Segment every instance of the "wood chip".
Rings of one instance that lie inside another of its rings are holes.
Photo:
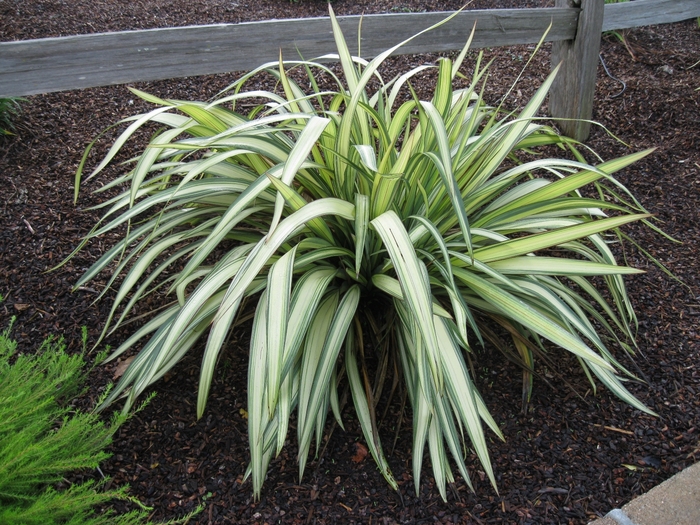
[[[117,379],[123,375],[128,367],[132,363],[136,356],[132,356],[119,362],[114,372],[113,379]]]
[[[615,427],[610,426],[606,426],[598,424],[594,424],[595,427],[601,428],[601,427],[607,430],[616,432],[628,435],[633,435],[635,434],[631,431],[626,430]]]
[[[368,454],[368,448],[364,444],[357,442],[359,443],[355,443],[355,453],[352,458],[352,461],[356,463],[360,463],[365,460]]]

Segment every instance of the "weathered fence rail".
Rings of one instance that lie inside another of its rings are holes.
[[[265,62],[278,60],[280,48],[286,58],[295,59],[301,55],[310,58],[333,52],[335,47],[329,19],[324,17],[120,32],[52,38],[4,43],[0,46],[0,94],[26,95],[61,90],[243,70],[248,70]],[[481,10],[461,13],[447,24],[417,39],[401,49],[401,53],[410,54],[454,50],[464,45],[474,24],[477,24],[474,47],[486,47],[537,42],[553,21],[549,40],[565,40],[575,37],[578,9],[543,9]],[[362,18],[362,56],[370,57],[444,19],[448,12],[367,15]],[[352,52],[356,53],[359,16],[338,17]]]
[[[299,53],[309,58],[325,54],[335,48],[328,18],[316,18],[213,25],[94,34],[0,43],[0,96],[19,96],[90,87],[245,70],[278,58],[280,48],[286,58],[297,58]],[[402,55],[453,50],[461,47],[476,23],[475,48],[504,46],[537,42],[551,25],[546,40],[556,42],[554,56],[570,62],[558,81],[554,116],[564,118],[590,118],[597,57],[601,31],[680,21],[700,15],[700,0],[637,0],[625,3],[604,5],[604,0],[557,0],[554,8],[464,11],[439,28],[414,40],[400,50]],[[446,17],[447,13],[372,14],[362,17],[362,56],[370,57]],[[360,16],[346,16],[339,19],[349,43],[356,42]],[[566,133],[581,139],[588,134],[587,126],[564,123]]]

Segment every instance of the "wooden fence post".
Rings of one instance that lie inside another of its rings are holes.
[[[605,4],[605,0],[555,0],[556,7],[579,7],[580,12],[575,39],[552,43],[552,68],[563,61],[562,66],[553,84],[550,92],[549,107],[552,117],[564,119],[592,119],[592,113]],[[557,124],[564,134],[580,141],[586,140],[590,132],[590,123],[577,120],[560,120]]]

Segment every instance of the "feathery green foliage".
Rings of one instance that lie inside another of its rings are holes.
[[[97,208],[105,208],[104,217],[84,242],[128,224],[125,235],[78,280],[79,287],[109,268],[112,274],[105,292],[122,277],[104,333],[118,329],[136,304],[157,289],[167,290],[174,300],[126,340],[111,357],[146,341],[106,403],[125,395],[127,411],[141,393],[174,366],[206,334],[198,397],[198,416],[203,414],[218,357],[230,333],[250,307],[254,307],[248,374],[248,423],[253,491],[258,497],[271,458],[280,452],[288,433],[290,415],[296,410],[301,476],[313,442],[318,449],[329,410],[341,425],[340,392],[348,387],[371,454],[390,485],[397,487],[382,449],[375,410],[387,376],[400,374],[413,410],[413,475],[418,490],[426,443],[436,481],[443,498],[455,468],[470,485],[465,457],[474,453],[495,486],[484,427],[501,436],[471,377],[470,353],[498,324],[513,337],[503,349],[522,363],[525,399],[530,395],[535,359],[557,346],[575,355],[595,388],[596,379],[637,409],[650,412],[625,389],[618,373],[631,377],[608,348],[610,341],[631,353],[635,318],[622,277],[639,271],[617,264],[609,245],[619,240],[618,228],[649,216],[612,174],[648,154],[649,150],[593,165],[586,163],[570,141],[536,118],[556,72],[549,76],[521,112],[511,115],[488,105],[481,96],[487,69],[478,55],[469,87],[454,89],[469,43],[455,60],[440,59],[433,98],[420,101],[409,85],[412,77],[431,66],[421,66],[385,83],[377,69],[402,42],[369,62],[351,55],[331,9],[337,54],[323,57],[341,62],[342,79],[320,61],[282,61],[263,65],[235,82],[212,103],[166,100],[133,90],[157,108],[121,121],[129,125],[90,177],[100,172],[140,127],[151,122],[163,127],[124,174],[102,188],[128,188]],[[245,82],[263,71],[277,79],[282,93],[244,90]],[[564,158],[549,158],[534,151],[547,145],[559,148]],[[330,79],[333,87],[320,89],[317,75]],[[407,90],[413,97],[400,104],[399,95]],[[291,69],[306,76],[303,82],[295,81]],[[245,114],[245,104],[264,99]],[[76,176],[76,199],[83,167]],[[370,94],[370,82],[380,87]]]
[[[72,485],[64,490],[57,490],[53,485],[63,480],[67,473],[81,469],[95,469],[109,455],[104,451],[111,442],[114,431],[124,421],[125,416],[115,414],[109,425],[105,425],[96,413],[74,412],[66,403],[82,391],[84,380],[84,362],[81,355],[68,356],[62,339],[45,341],[34,355],[18,355],[11,364],[17,345],[9,336],[10,327],[0,334],[0,523],[7,525],[51,525],[55,524],[88,525],[133,525],[146,523],[147,512],[142,509],[118,516],[112,511],[96,513],[95,507],[109,505],[113,499],[129,499],[126,487],[104,491],[104,482],[91,481]]]

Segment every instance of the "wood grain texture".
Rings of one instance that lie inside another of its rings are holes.
[[[700,17],[700,0],[636,0],[632,2],[626,2],[605,5],[605,15],[602,30],[607,31],[652,25],[677,22],[693,18]]]
[[[22,96],[66,90],[246,70],[277,60],[281,49],[286,59],[311,58],[335,51],[329,18],[283,20],[96,34],[0,43],[0,96]],[[550,100],[550,111],[553,116],[568,119],[590,119],[601,31],[605,31],[680,21],[700,16],[700,0],[645,0],[605,5],[602,23],[600,6],[596,11],[595,19],[579,16],[580,1],[603,3],[603,0],[556,0],[556,8],[464,11],[446,24],[414,40],[399,50],[400,55],[448,51],[462,48],[476,23],[473,48],[496,47],[537,42],[550,27],[546,40],[553,41],[553,66],[565,58],[567,64],[554,84]],[[400,13],[362,16],[362,56],[369,58],[447,17],[450,13]],[[358,15],[338,18],[351,50],[357,54]],[[589,135],[590,123],[560,121],[565,134],[582,140]]]
[[[284,20],[108,33],[0,43],[0,96],[25,95],[116,84],[247,70],[277,59],[281,48],[286,59],[309,58],[336,52],[329,19],[323,18]],[[401,55],[461,49],[473,28],[477,24],[472,48],[493,47],[537,42],[552,24],[546,40],[554,41],[574,38],[578,10],[547,8],[538,9],[478,10],[462,12],[446,24],[414,40],[400,50]],[[451,13],[409,13],[401,14],[367,15],[362,18],[362,57],[370,58],[447,17]],[[359,16],[338,17],[351,51],[356,54]]]
[[[584,121],[591,119],[592,115],[602,28],[605,8],[604,0],[556,0],[555,5],[559,7],[580,5],[581,9],[579,16],[576,39],[554,43],[552,49],[552,67],[562,64],[551,89],[549,103],[550,114],[556,119],[566,119],[556,122],[564,134],[580,141],[586,140],[590,132],[591,123]]]

